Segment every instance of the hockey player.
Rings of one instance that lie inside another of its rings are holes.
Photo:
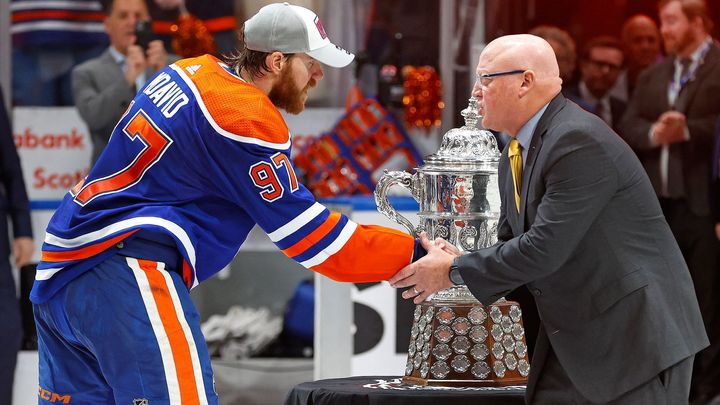
[[[217,404],[210,361],[200,328],[199,316],[190,299],[189,290],[220,270],[231,261],[253,226],[259,225],[285,254],[308,268],[340,281],[364,282],[386,280],[411,261],[417,244],[411,236],[385,227],[360,225],[318,203],[296,177],[290,159],[291,136],[278,108],[294,114],[302,111],[309,91],[323,76],[323,64],[338,68],[348,65],[355,56],[330,42],[317,16],[306,8],[280,3],[266,6],[245,23],[242,48],[225,63],[209,55],[182,60],[158,72],[137,95],[114,130],[108,145],[86,179],[68,193],[49,223],[32,293],[39,338],[40,402],[63,398],[79,404],[132,403],[167,404]]]

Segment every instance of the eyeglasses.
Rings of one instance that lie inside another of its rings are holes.
[[[511,71],[506,71],[491,73],[487,73],[476,75],[477,79],[483,87],[487,87],[490,83],[495,77],[511,75],[522,74],[527,70],[509,70]]]
[[[599,69],[602,70],[606,69],[610,72],[617,72],[621,70],[622,66],[594,59],[588,59],[587,62],[593,65]]]

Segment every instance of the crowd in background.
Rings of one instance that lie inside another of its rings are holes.
[[[664,214],[688,264],[706,327],[712,345],[696,356],[691,397],[696,404],[707,404],[720,394],[720,290],[720,279],[718,272],[718,241],[720,234],[718,187],[718,174],[720,138],[720,49],[716,40],[712,38],[713,24],[706,2],[695,0],[661,0],[658,5],[659,26],[648,15],[634,15],[626,21],[617,36],[600,36],[589,39],[578,47],[568,32],[553,26],[539,26],[529,32],[547,39],[555,51],[564,83],[562,90],[565,96],[602,119],[633,148],[646,170],[654,187]],[[533,317],[525,304],[525,320]]]
[[[540,25],[528,31],[547,40],[556,52],[565,96],[602,119],[636,151],[654,186],[665,216],[681,248],[694,280],[698,299],[712,344],[696,358],[692,395],[696,403],[703,404],[720,395],[720,288],[718,248],[720,232],[720,48],[713,36],[713,22],[703,0],[660,0],[657,15],[634,15],[626,20],[620,33],[590,38],[578,45],[568,32],[556,26]],[[139,87],[156,71],[180,56],[197,56],[183,54],[183,44],[178,45],[178,30],[209,35],[211,45],[204,47],[196,41],[189,44],[220,56],[233,50],[239,14],[233,0],[207,2],[187,0],[132,0],[63,2],[67,8],[49,10],[44,1],[12,0],[12,104],[16,106],[76,106],[91,131],[97,157],[113,127]],[[151,19],[152,38],[144,43],[138,23]],[[533,331],[531,305],[524,305],[526,330]]]

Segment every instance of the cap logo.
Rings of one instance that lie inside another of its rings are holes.
[[[327,37],[327,35],[321,22],[320,21],[318,16],[315,16],[314,21],[315,24],[317,28],[322,39],[326,39]]]

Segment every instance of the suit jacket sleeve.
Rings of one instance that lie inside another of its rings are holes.
[[[619,126],[619,133],[623,138],[634,150],[639,151],[657,148],[659,146],[651,144],[649,134],[651,126],[655,123],[657,116],[650,116],[642,113],[641,104],[647,101],[653,91],[657,84],[652,83],[652,77],[647,71],[640,75],[636,89]],[[668,94],[664,94],[665,99]]]
[[[540,199],[535,220],[528,231],[505,242],[467,254],[456,260],[461,274],[474,296],[484,304],[489,304],[516,288],[549,275],[558,269],[575,253],[576,247],[596,218],[611,198],[617,186],[616,172],[612,168],[612,157],[607,155],[599,143],[586,132],[574,128],[559,137],[556,143],[542,146],[550,151],[542,167],[536,167],[533,181],[543,181],[545,191]]]
[[[132,88],[126,82],[124,76],[120,75],[107,86],[101,86],[96,78],[102,74],[110,74],[109,69],[101,72],[102,64],[89,65],[85,64],[75,68],[72,73],[72,85],[74,100],[79,113],[91,131],[95,131],[114,126],[118,118],[125,111],[135,95]],[[105,135],[108,140],[111,134],[109,130]]]
[[[3,208],[10,217],[13,225],[14,238],[25,236],[32,237],[32,232],[30,216],[29,203],[17,150],[15,146],[8,114],[2,97],[0,97],[0,160],[2,167],[1,179],[2,183],[2,196],[1,196]]]

